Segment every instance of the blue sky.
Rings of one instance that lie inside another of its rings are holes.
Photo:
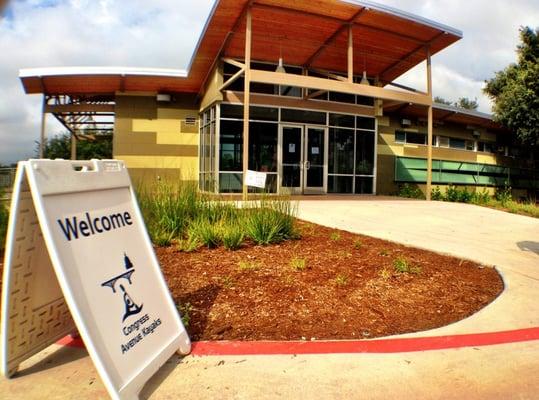
[[[40,112],[40,96],[25,96],[18,77],[18,70],[22,68],[65,66],[112,66],[182,68],[186,67],[214,0],[42,0],[12,0],[5,16],[0,21],[0,117],[0,163],[13,162],[33,156],[34,142],[39,136]],[[522,25],[538,26],[539,22],[539,3],[535,0],[379,0],[377,1],[458,28],[464,32],[464,39],[433,58],[433,94],[452,100],[462,96],[478,99],[481,111],[490,112],[490,103],[481,91],[484,81],[515,59],[515,47],[518,41],[518,28]],[[424,73],[421,66],[401,77],[400,82],[419,88],[424,87]],[[47,128],[49,135],[63,130],[50,116]]]

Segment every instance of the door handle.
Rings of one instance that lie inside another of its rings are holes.
[[[309,170],[311,165],[310,161],[305,161],[305,169],[308,170]]]

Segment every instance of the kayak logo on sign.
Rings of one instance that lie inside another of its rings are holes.
[[[126,253],[124,253],[124,260],[125,268],[127,271],[112,278],[102,283],[101,286],[111,288],[113,293],[117,293],[121,294],[124,304],[125,310],[121,321],[124,322],[128,317],[139,314],[143,308],[143,304],[139,305],[131,298],[124,286],[126,280],[131,286],[132,282],[132,276],[135,270],[133,265]],[[117,291],[117,287],[120,287],[121,293]]]

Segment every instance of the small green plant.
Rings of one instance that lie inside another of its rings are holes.
[[[353,246],[355,250],[360,250],[362,248],[362,244],[363,245],[361,240],[357,239],[355,241],[354,239]]]
[[[283,240],[300,238],[299,232],[295,224],[296,209],[288,200],[282,199],[275,199],[269,200],[264,197],[262,199],[253,203],[247,213],[245,220],[245,228],[248,236],[259,245],[265,245],[282,242]]]
[[[181,317],[182,322],[185,327],[188,327],[191,319],[191,313],[193,309],[192,305],[188,302],[186,303],[178,303],[177,302],[176,307]]]
[[[238,269],[241,271],[252,271],[260,269],[260,265],[258,262],[249,260],[247,261],[243,261],[243,260],[238,262]]]
[[[222,239],[223,245],[226,249],[231,250],[236,250],[240,248],[242,244],[245,237],[245,234],[242,228],[238,224],[230,223],[223,226],[222,231]]]
[[[437,201],[442,201],[444,200],[444,196],[442,192],[441,191],[439,186],[436,186],[435,188],[431,190],[431,199]]]
[[[334,241],[339,241],[341,237],[339,232],[333,231],[335,232],[331,232],[330,237],[331,240]]]
[[[405,184],[399,186],[398,196],[401,197],[419,199],[423,199],[425,198],[422,192],[417,186],[408,184],[409,183],[403,183]]]
[[[389,256],[390,254],[391,253],[387,250],[384,249],[380,251],[379,255],[385,257]]]
[[[154,231],[152,237],[152,241],[155,245],[164,247],[166,246],[170,246],[171,243],[174,238],[174,234],[172,233],[161,230],[162,231]]]
[[[4,249],[5,247],[6,236],[7,230],[8,221],[9,217],[9,213],[7,208],[2,200],[3,194],[1,190],[0,191],[0,250]]]
[[[353,254],[351,252],[343,250],[340,250],[338,254],[339,258],[349,258],[353,256]]]
[[[228,289],[234,286],[234,281],[231,275],[226,275],[222,277],[221,276],[220,282],[221,280],[221,284],[223,287]]]
[[[413,266],[403,257],[397,257],[393,262],[393,266],[396,272],[399,273],[410,273],[417,274],[421,272],[421,268],[418,266]]]
[[[190,225],[188,235],[191,239],[198,241],[208,248],[214,248],[218,246],[221,240],[221,224],[212,223],[209,219],[203,218],[199,218]]]
[[[289,263],[290,267],[296,271],[302,271],[306,269],[307,267],[307,263],[305,258],[293,257]]]
[[[457,190],[458,194],[458,202],[466,203],[470,203],[472,201],[473,195],[472,193],[468,191],[466,187],[462,190]]]
[[[201,245],[198,239],[190,236],[186,239],[182,239],[178,241],[178,250],[181,252],[187,252],[187,253],[196,251]]]
[[[335,279],[335,283],[339,286],[343,286],[347,285],[349,279],[347,275],[343,274],[338,274]]]
[[[486,189],[483,189],[481,192],[475,191],[472,196],[471,202],[474,204],[479,205],[486,205],[491,201],[491,197]]]
[[[387,280],[391,278],[392,277],[392,273],[391,272],[388,268],[385,268],[380,271],[380,275],[383,280]]]

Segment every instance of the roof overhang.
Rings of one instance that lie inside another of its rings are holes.
[[[390,82],[427,58],[427,47],[433,55],[461,38],[462,31],[389,7],[368,1],[338,0],[217,0],[209,15],[201,36],[186,71],[178,70],[123,68],[63,68],[22,70],[20,76],[26,93],[64,94],[111,93],[118,91],[138,91],[199,93],[217,59],[222,56],[242,59],[244,54],[245,28],[245,14],[247,7],[251,6],[253,31],[252,60],[276,62],[282,53],[285,63],[338,72],[345,72],[347,64],[348,26],[352,26],[354,49],[354,70],[359,72],[365,69],[370,77],[377,77],[383,82]]]

